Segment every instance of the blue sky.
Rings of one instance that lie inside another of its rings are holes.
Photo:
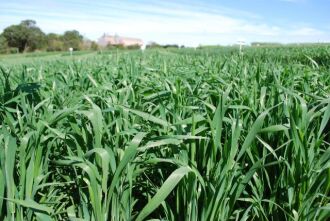
[[[242,39],[247,42],[258,41],[267,41],[287,43],[292,42],[330,42],[330,0],[224,0],[220,1],[212,0],[171,0],[165,1],[139,0],[30,0],[0,0],[0,32],[9,25],[18,23],[25,19],[34,19],[41,28],[47,33],[51,32],[62,33],[66,30],[76,29],[89,39],[96,40],[104,33],[142,38],[145,42],[154,41],[161,43],[174,43],[195,46],[202,44],[232,44]]]

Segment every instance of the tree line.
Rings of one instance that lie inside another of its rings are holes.
[[[70,48],[73,48],[75,50],[97,50],[98,46],[96,42],[85,39],[83,37],[77,30],[72,30],[66,31],[62,34],[57,34],[53,33],[45,34],[37,25],[36,21],[32,20],[22,20],[19,24],[6,27],[0,35],[0,53],[16,53],[29,52],[38,50],[47,51],[66,51]]]
[[[99,45],[94,41],[89,40],[85,38],[76,30],[72,30],[66,31],[62,34],[50,33],[46,34],[38,27],[36,21],[32,20],[22,20],[19,24],[13,25],[6,27],[0,35],[0,53],[18,53],[38,51],[67,51],[71,48],[76,51],[79,50],[99,50]],[[171,44],[161,45],[155,42],[149,42],[146,46],[147,49],[160,48],[170,49],[171,48],[182,48],[185,46],[180,46],[175,44]],[[104,49],[108,50],[115,49],[140,49],[140,45],[131,45],[129,46],[108,44]]]

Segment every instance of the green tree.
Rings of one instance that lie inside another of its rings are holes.
[[[49,34],[47,34],[46,39],[47,46],[46,49],[48,51],[59,51],[64,50],[64,44],[62,40],[62,36],[57,34],[51,33]]]
[[[8,45],[6,40],[4,36],[2,35],[0,35],[0,53],[6,53],[8,48]]]
[[[45,35],[41,30],[40,28],[36,26],[36,22],[32,20],[24,20],[18,25],[12,25],[8,27],[3,31],[3,35],[7,42],[9,47],[15,47],[19,49],[19,52],[22,52],[28,50],[32,51],[36,49],[39,49],[43,47],[45,42]]]
[[[96,51],[99,49],[99,45],[94,41],[92,41],[91,45],[90,49],[91,47],[91,50]]]
[[[74,30],[70,31],[66,31],[63,35],[62,38],[65,49],[72,48],[75,50],[80,50],[82,46],[83,42],[83,37],[78,31]]]

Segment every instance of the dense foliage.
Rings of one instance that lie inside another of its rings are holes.
[[[330,138],[329,134],[330,102],[330,48],[324,47],[301,48],[249,49],[242,55],[232,48],[191,50],[187,49],[157,50],[97,54],[84,58],[61,58],[14,65],[2,64],[0,80],[0,220],[143,220],[147,219],[188,221],[207,220],[327,220],[330,216]]]
[[[20,22],[20,24],[10,26],[4,29],[0,36],[0,53],[5,53],[30,52],[38,50],[49,51],[66,51],[70,48],[73,48],[75,50],[97,50],[97,44],[93,41],[88,40],[83,38],[83,37],[78,31],[74,30],[66,31],[62,34],[57,34],[53,33],[45,34],[37,25],[36,21],[32,20],[25,20]]]
[[[13,47],[17,48],[19,52],[24,52],[22,51],[28,50],[32,51],[43,46],[45,39],[45,35],[41,30],[40,28],[36,26],[36,22],[32,20],[25,20],[20,23],[21,24],[16,25],[12,25],[4,29],[2,35],[6,40],[9,47]]]

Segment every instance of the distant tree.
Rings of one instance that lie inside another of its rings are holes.
[[[9,47],[15,47],[19,49],[19,52],[22,52],[26,50],[30,50],[32,51],[36,49],[39,49],[43,47],[45,42],[45,35],[41,30],[40,28],[36,26],[36,22],[32,20],[24,20],[18,25],[12,25],[4,29],[3,34],[3,35],[7,42]]]
[[[179,46],[175,44],[168,44],[161,46],[166,49],[167,48],[179,48]]]
[[[99,45],[94,41],[92,41],[91,44],[90,49],[94,51],[97,51],[99,49]]]
[[[155,42],[149,42],[146,46],[147,49],[157,48],[161,48],[161,45]]]
[[[72,48],[75,50],[80,50],[82,47],[83,41],[83,37],[78,31],[74,30],[70,31],[66,31],[63,35],[62,38],[65,49]]]
[[[29,19],[21,21],[20,25],[31,28],[38,27],[36,25],[36,21]]]
[[[268,46],[273,47],[283,46],[283,44],[275,42],[253,42],[252,41],[251,46],[256,47],[260,47],[258,46],[265,47],[270,47]]]
[[[134,50],[141,49],[141,46],[137,44],[133,44],[135,45],[130,45],[126,47],[127,49]]]
[[[50,34],[47,34],[46,39],[47,45],[46,50],[49,51],[59,51],[64,50],[64,44],[62,40],[62,36],[57,34],[52,33],[48,33]]]
[[[8,45],[6,39],[3,35],[0,35],[0,53],[6,53],[8,49]]]
[[[99,45],[94,41],[90,40],[86,38],[83,39],[82,48],[80,48],[84,50],[88,50],[97,51],[99,49]]]
[[[106,49],[110,50],[117,49],[125,49],[125,46],[122,44],[113,44],[109,43],[108,45],[107,43]]]

